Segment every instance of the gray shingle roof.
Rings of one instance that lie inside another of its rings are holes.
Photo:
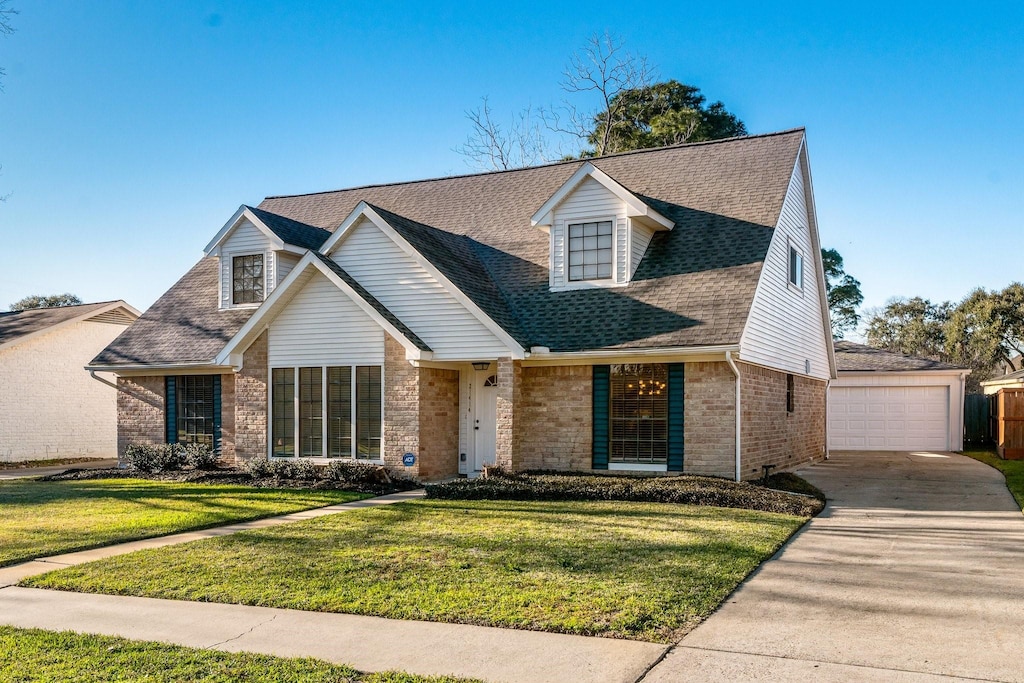
[[[838,372],[899,372],[929,370],[951,370],[966,369],[955,365],[926,358],[916,357],[880,349],[848,341],[836,341],[834,345],[837,368]]]
[[[218,259],[206,256],[162,296],[133,324],[120,335],[90,363],[96,365],[175,364],[210,362],[251,316],[255,309],[219,309]]]
[[[0,344],[7,344],[19,338],[35,333],[76,318],[86,316],[91,313],[118,301],[110,301],[77,305],[7,312],[0,312]]]
[[[267,227],[286,243],[306,249],[316,250],[324,243],[331,233],[326,230],[312,226],[254,207],[247,206]]]
[[[549,236],[530,224],[530,218],[585,161],[573,161],[525,169],[348,189],[307,195],[267,197],[254,212],[287,242],[314,249],[364,200],[464,293],[524,347],[546,346],[555,351],[620,348],[738,344],[804,135],[801,130],[621,154],[589,160],[675,223],[674,230],[655,235],[632,281],[623,287],[550,292],[548,288]],[[211,360],[251,314],[251,310],[217,310],[217,271],[205,258],[106,350],[97,357],[96,363],[179,363]]]
[[[980,383],[983,385],[1011,380],[1020,380],[1024,381],[1024,369],[1022,369],[1003,375],[992,377]]]

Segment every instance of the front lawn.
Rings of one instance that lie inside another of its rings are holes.
[[[70,465],[82,463],[93,463],[97,462],[97,458],[78,457],[73,458],[58,458],[31,460],[24,461],[0,462],[0,470],[36,468],[64,465]]]
[[[1024,510],[1024,460],[1002,460],[995,452],[988,450],[972,450],[963,452],[963,454],[993,467],[1001,471],[1006,479],[1007,486],[1020,507]]]
[[[364,498],[366,494],[329,490],[277,490],[246,487],[120,479],[115,480],[59,481],[14,480],[0,483],[0,566],[59,553],[270,516]]]
[[[358,511],[182,545],[143,551],[73,567],[26,580],[23,585],[43,588],[375,615],[392,618],[452,622],[672,642],[712,612],[746,575],[768,557],[806,520],[802,517],[738,509],[632,502],[520,502],[426,500]]]
[[[423,677],[400,673],[364,674],[349,667],[310,658],[284,658],[248,653],[229,653],[111,637],[0,626],[0,680],[13,682],[61,683],[107,681],[146,681],[152,683],[246,681],[254,682],[325,683],[471,683],[462,679],[446,677]]]

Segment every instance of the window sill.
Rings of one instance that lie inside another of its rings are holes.
[[[609,471],[635,471],[658,472],[667,472],[667,464],[630,463],[609,463],[608,467]]]
[[[604,279],[601,280],[573,281],[563,285],[556,285],[549,286],[549,291],[553,292],[564,291],[573,291],[587,289],[595,289],[621,287],[627,286],[628,282],[621,283],[617,282],[613,279]]]

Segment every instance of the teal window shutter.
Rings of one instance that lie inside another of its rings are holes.
[[[222,406],[221,387],[221,375],[215,375],[213,379],[213,451],[220,454],[221,448]]]
[[[610,366],[606,365],[593,366],[593,382],[592,459],[592,468],[596,470],[608,470],[610,437],[609,428],[610,404]]]
[[[684,394],[685,390],[684,377],[684,363],[673,363],[668,365],[668,420],[667,469],[671,472],[682,472],[684,459]]]
[[[165,405],[166,427],[166,442],[172,444],[177,442],[177,406],[176,377],[168,375],[165,379],[165,392],[166,400]]]

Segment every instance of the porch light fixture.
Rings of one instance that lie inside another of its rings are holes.
[[[490,362],[473,362],[472,365],[474,369],[479,371],[488,370],[491,364]]]

